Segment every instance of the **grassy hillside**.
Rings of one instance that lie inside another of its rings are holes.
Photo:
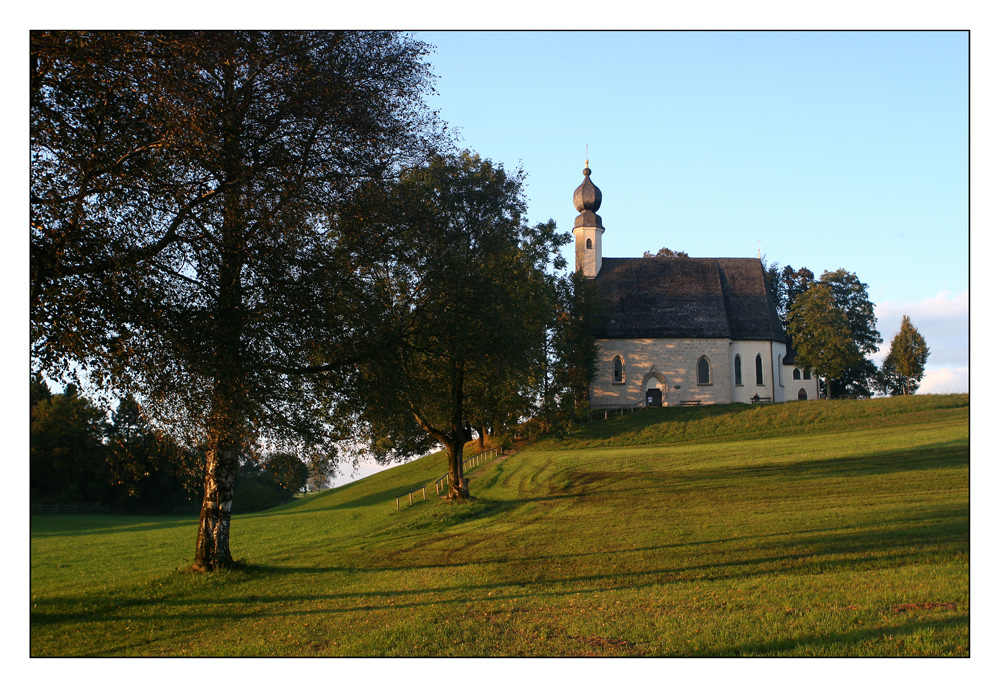
[[[969,654],[968,395],[863,401],[651,410],[589,425],[564,438],[546,438],[515,455],[477,468],[470,474],[474,500],[455,506],[433,498],[395,512],[394,495],[429,483],[444,471],[444,457],[431,456],[280,508],[233,518],[233,552],[251,563],[247,570],[214,575],[180,573],[192,561],[196,524],[192,517],[36,516],[32,519],[31,652],[37,656],[65,655],[638,656],[888,656]]]

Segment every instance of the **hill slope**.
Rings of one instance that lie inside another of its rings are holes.
[[[189,563],[195,532],[194,519],[96,516],[38,516],[32,522],[32,653],[36,655],[413,655],[417,656],[708,655],[968,655],[968,583],[968,395],[847,402],[808,402],[770,406],[654,410],[590,424],[568,437],[543,439],[530,449],[471,471],[473,500],[458,506],[430,498],[395,512],[395,495],[429,483],[444,471],[444,457],[434,455],[284,507],[233,519],[233,551],[251,564],[248,570],[208,576],[175,573]]]

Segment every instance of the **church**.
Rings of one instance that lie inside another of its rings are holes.
[[[579,214],[574,222],[575,266],[595,285],[598,301],[593,328],[599,350],[597,368],[589,390],[592,409],[624,407],[796,401],[819,399],[819,379],[808,370],[796,365],[758,258],[708,258],[674,257],[604,258],[602,254],[604,227],[598,214],[603,196],[591,180],[588,160],[582,184],[574,191],[574,204]]]

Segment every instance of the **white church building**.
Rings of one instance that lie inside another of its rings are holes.
[[[595,284],[598,301],[593,327],[599,349],[597,369],[589,391],[592,408],[730,403],[779,402],[819,398],[819,378],[794,364],[759,258],[702,258],[676,257],[604,258],[602,254],[604,227],[598,214],[603,195],[590,179],[589,163],[582,183],[573,194],[578,214],[574,226],[576,268]]]

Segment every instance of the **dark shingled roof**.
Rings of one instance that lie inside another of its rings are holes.
[[[767,287],[761,262],[753,258],[689,258],[656,257],[652,258],[605,258],[595,282],[601,299],[593,330],[598,338],[728,338],[736,340],[764,340],[787,341]]]

